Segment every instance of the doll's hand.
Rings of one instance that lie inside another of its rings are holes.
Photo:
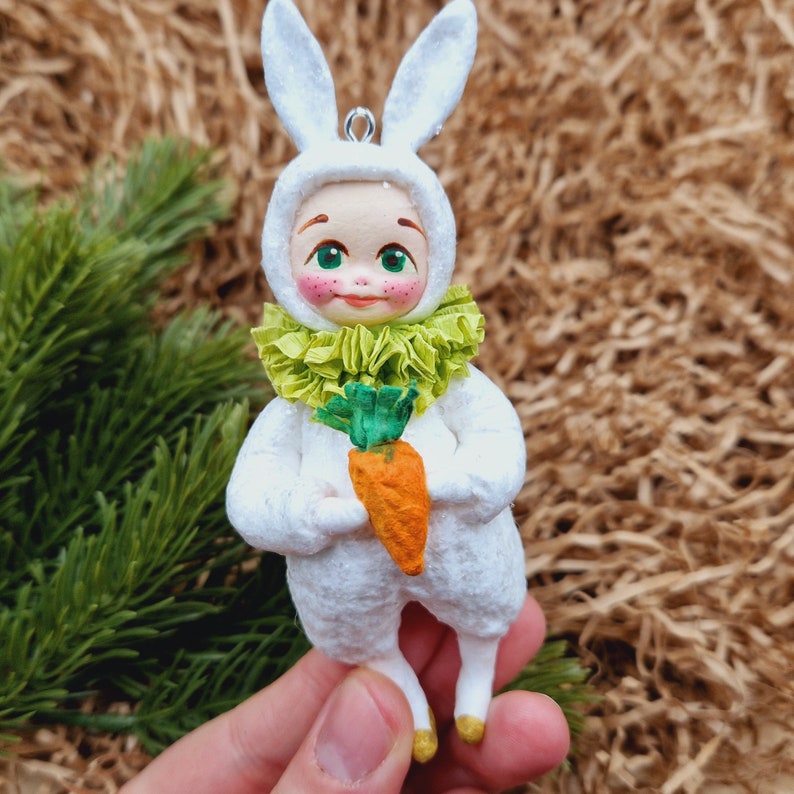
[[[320,480],[304,479],[282,497],[285,507],[282,525],[289,542],[279,546],[272,542],[261,546],[283,554],[311,555],[319,552],[335,540],[337,536],[354,532],[363,527],[368,520],[367,510],[356,498],[340,498],[331,485]],[[255,537],[253,545],[257,545]]]
[[[322,500],[316,510],[316,521],[318,529],[326,535],[339,535],[353,532],[364,526],[369,519],[368,513],[363,505],[358,499],[329,496]]]
[[[471,469],[459,465],[453,458],[447,463],[435,467],[426,474],[427,488],[431,501],[453,505],[466,505],[466,515],[476,522],[488,523],[510,504],[515,489],[508,478],[500,479],[490,476],[482,476],[477,473],[470,473]]]
[[[426,481],[428,493],[432,501],[456,504],[467,502],[472,499],[472,491],[468,478],[464,473],[457,470],[452,462],[443,466],[438,466],[426,473]]]

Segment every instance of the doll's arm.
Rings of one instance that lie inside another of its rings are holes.
[[[454,381],[443,398],[444,422],[457,439],[457,447],[450,461],[428,473],[428,490],[433,501],[468,505],[474,518],[480,521],[489,521],[510,504],[522,486],[526,463],[526,455],[523,434],[516,412],[507,398],[487,377],[470,365],[470,377]]]
[[[304,410],[276,397],[266,407],[255,421],[238,455],[227,489],[227,512],[232,524],[248,543],[255,547],[284,554],[306,555],[315,553],[331,543],[336,535],[354,531],[367,521],[366,509],[356,499],[338,498],[330,484],[300,477],[302,427],[307,418]]]

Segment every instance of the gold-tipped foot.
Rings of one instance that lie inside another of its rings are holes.
[[[425,763],[431,760],[436,754],[438,747],[438,739],[435,719],[432,710],[428,709],[431,727],[428,729],[419,729],[414,731],[413,750],[413,759],[419,763]]]
[[[455,719],[456,727],[458,734],[463,741],[468,744],[478,744],[482,741],[485,730],[485,722],[479,718],[469,715],[461,715]]]
[[[438,739],[436,735],[433,731],[426,729],[415,730],[413,744],[413,759],[420,763],[425,763],[431,760],[435,755],[438,748]]]

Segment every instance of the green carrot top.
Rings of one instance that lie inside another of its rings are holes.
[[[330,399],[326,406],[317,408],[311,417],[316,421],[348,434],[354,446],[365,451],[382,444],[399,440],[413,412],[414,402],[420,393],[413,381],[405,393],[401,387],[385,385],[379,388],[356,382],[348,382],[344,387],[345,396],[336,395]]]

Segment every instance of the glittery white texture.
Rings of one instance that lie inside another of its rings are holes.
[[[401,159],[382,146],[338,140],[311,148],[289,163],[275,185],[268,208],[262,234],[263,265],[268,282],[278,302],[299,322],[315,330],[335,330],[339,327],[322,317],[299,293],[289,265],[289,240],[296,212],[304,199],[326,183],[347,180],[389,181],[406,187],[418,211],[428,240],[428,283],[417,307],[401,318],[400,322],[412,322],[426,317],[436,309],[448,288],[455,262],[456,231],[454,217],[447,197],[434,172],[416,156],[407,151]]]
[[[475,56],[477,23],[475,10],[470,2],[453,2],[445,7],[426,28],[402,60],[384,105],[382,142],[384,146],[402,146],[415,151],[441,130],[444,122],[459,102]]]
[[[299,150],[336,138],[338,122],[333,79],[319,44],[309,30],[297,9],[291,1],[270,0],[263,19],[261,46],[266,81],[269,97],[285,128],[292,138]]]
[[[458,103],[475,56],[477,27],[476,15],[472,0],[454,0],[435,17],[409,50],[398,69],[385,105],[380,145],[340,140],[338,133],[339,119],[331,74],[319,45],[291,0],[270,0],[263,18],[262,47],[266,85],[274,107],[301,153],[285,168],[276,183],[266,215],[262,237],[262,264],[269,284],[278,302],[299,322],[315,330],[333,330],[339,327],[323,317],[300,295],[292,278],[289,260],[289,237],[297,211],[302,201],[326,183],[353,180],[389,181],[409,189],[429,242],[429,281],[420,303],[400,321],[411,322],[425,318],[437,308],[449,284],[455,261],[456,235],[455,223],[448,199],[435,173],[417,156],[416,149],[434,135]]]
[[[346,435],[309,420],[311,409],[275,398],[256,420],[238,457],[227,491],[227,509],[233,525],[251,545],[286,554],[290,590],[309,639],[329,656],[349,663],[371,665],[402,685],[412,707],[416,727],[427,727],[427,702],[399,650],[397,632],[403,607],[416,600],[468,641],[471,656],[463,665],[480,667],[517,616],[525,595],[524,554],[509,506],[523,484],[525,452],[522,430],[512,405],[487,377],[470,365],[470,377],[454,379],[449,388],[423,415],[411,419],[403,436],[423,457],[432,504],[424,572],[415,578],[403,574],[374,535],[352,487],[345,462],[351,445]],[[490,676],[469,676],[457,696],[460,713],[472,713],[473,703],[488,704],[492,683]],[[475,716],[486,719],[487,704]]]
[[[365,509],[356,497],[347,470],[348,436],[311,420],[309,407],[274,398],[255,422],[238,456],[226,494],[230,521],[251,545],[286,555],[290,589],[309,639],[331,657],[379,669],[400,685],[410,702],[416,729],[430,729],[428,705],[415,674],[397,647],[401,612],[408,601],[418,601],[458,633],[462,664],[456,695],[456,716],[466,713],[485,721],[491,691],[497,644],[519,612],[525,596],[524,554],[509,506],[524,482],[525,450],[522,430],[514,409],[495,385],[472,366],[468,378],[454,378],[447,391],[421,415],[412,417],[402,437],[423,456],[431,507],[424,573],[414,577],[403,574],[374,535]],[[266,81],[272,103],[300,151],[276,182],[264,223],[262,239],[263,268],[276,299],[298,322],[317,330],[337,329],[301,297],[291,274],[288,243],[301,202],[329,182],[365,180],[398,184],[409,191],[428,240],[428,283],[419,304],[399,322],[418,322],[435,311],[450,283],[455,260],[456,233],[453,213],[438,178],[415,151],[439,130],[460,99],[476,49],[476,16],[472,0],[451,0],[408,50],[385,103],[381,145],[340,140],[333,82],[321,49],[290,0],[270,0],[263,21],[262,46]]]
[[[346,435],[309,420],[311,410],[301,404],[291,405],[278,398],[271,401],[253,425],[236,462],[227,493],[230,521],[250,544],[287,555],[291,590],[309,639],[329,655],[356,664],[382,654],[396,639],[385,627],[398,625],[401,610],[409,600],[419,601],[444,622],[463,633],[495,638],[504,634],[520,608],[525,590],[521,544],[509,507],[522,485],[525,466],[523,434],[513,407],[491,381],[471,366],[469,378],[455,378],[450,387],[424,414],[409,421],[403,438],[423,456],[432,504],[425,572],[417,577],[404,576],[372,533],[354,493],[345,462],[351,445]],[[323,502],[336,499],[335,527],[325,525]],[[347,532],[337,531],[349,510]]]

